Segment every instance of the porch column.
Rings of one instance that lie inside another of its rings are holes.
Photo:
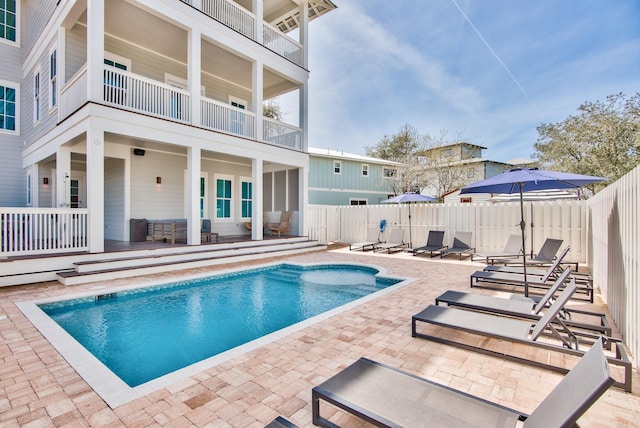
[[[86,166],[87,188],[87,208],[89,213],[87,229],[88,247],[89,253],[97,253],[104,252],[104,141],[104,130],[91,127],[87,130],[86,149]]]
[[[55,207],[69,207],[68,197],[71,167],[71,152],[69,148],[64,146],[58,146],[56,154],[56,193],[54,202],[52,205]]]
[[[194,125],[201,125],[201,65],[201,32],[195,29],[191,29],[189,33],[188,52],[188,85],[191,97],[191,123]]]
[[[309,170],[308,166],[298,169],[298,187],[299,202],[298,211],[298,236],[304,236],[308,235],[307,231],[306,216],[306,212],[308,205],[308,174]]]
[[[201,151],[200,147],[187,147],[187,160],[186,189],[185,200],[187,224],[187,245],[200,245],[201,241],[200,236],[200,213],[199,209],[200,187]]]
[[[104,33],[105,25],[104,21],[105,9],[105,0],[92,0],[87,2],[87,78],[88,82],[87,95],[87,100],[95,102],[101,102],[103,97],[102,92],[103,81],[104,53]]]
[[[264,87],[263,78],[263,63],[259,61],[255,61],[252,65],[252,105],[255,111],[256,121],[256,141],[264,141],[263,128],[263,85]]]
[[[251,240],[263,240],[264,227],[263,220],[264,205],[263,202],[263,160],[259,158],[257,159],[253,158],[252,161],[252,225]]]
[[[256,18],[255,21],[255,35],[257,43],[263,44],[264,39],[263,26],[263,14],[264,16],[263,7],[263,0],[252,0],[252,10]]]
[[[31,185],[32,195],[32,207],[39,208],[40,204],[39,200],[40,190],[43,185],[41,181],[39,170],[39,163],[34,163],[32,166],[32,172],[31,176],[32,181]]]
[[[299,40],[300,44],[302,45],[303,63],[303,67],[308,70],[308,38],[309,34],[308,30],[309,16],[309,1],[304,1],[300,8]]]
[[[301,139],[301,150],[307,153],[308,149],[308,93],[309,85],[307,79],[299,89],[299,126],[302,132]]]

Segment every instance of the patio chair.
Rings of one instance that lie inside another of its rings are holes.
[[[349,251],[356,250],[360,250],[364,251],[368,249],[373,249],[376,244],[380,243],[379,238],[379,228],[375,227],[369,227],[367,233],[365,241],[349,244]]]
[[[572,280],[540,319],[536,321],[509,318],[492,314],[434,305],[430,305],[422,311],[412,316],[412,337],[420,337],[429,340],[483,353],[490,355],[563,373],[568,372],[565,368],[552,365],[552,362],[562,362],[563,358],[547,357],[546,363],[482,347],[487,343],[486,339],[476,343],[465,342],[463,336],[439,330],[440,335],[436,336],[418,331],[417,326],[419,322],[452,329],[479,336],[512,342],[516,344],[524,344],[543,349],[578,356],[584,355],[584,351],[580,350],[577,336],[570,330],[558,315],[577,288]],[[600,335],[600,340],[615,343],[616,351],[615,357],[607,357],[610,364],[624,367],[624,381],[616,381],[615,385],[630,393],[632,371],[630,362],[620,341]],[[544,332],[549,332],[553,340],[543,341],[539,340]],[[508,345],[505,349],[512,349]]]
[[[383,242],[375,244],[373,248],[374,252],[378,251],[382,251],[386,250],[389,254],[393,251],[399,251],[403,249],[407,245],[404,241],[404,230],[398,228],[390,230],[390,236],[387,242]]]
[[[247,221],[249,222],[244,222],[244,225],[247,230],[251,232],[252,230],[252,221]],[[263,218],[262,222],[263,228],[266,224],[266,219],[267,215],[264,211],[263,213]]]
[[[472,261],[484,259],[487,264],[493,264],[496,260],[498,261],[505,258],[513,258],[518,256],[521,254],[521,250],[522,242],[521,235],[513,234],[509,236],[503,250],[499,252],[492,252],[478,253],[474,252],[471,257]]]
[[[298,428],[298,426],[281,416],[278,416],[268,424],[264,427],[267,428]]]
[[[219,234],[216,232],[212,232],[212,227],[210,219],[201,219],[201,241],[211,242],[212,238],[215,238],[215,242],[218,242]]]
[[[271,234],[277,233],[279,237],[282,233],[288,233],[290,228],[290,223],[292,215],[292,211],[284,211],[284,209],[281,213],[280,222],[276,223],[268,223],[268,228]]]
[[[543,266],[551,264],[556,259],[556,255],[562,244],[563,240],[557,239],[547,238],[536,255],[526,259],[527,266]],[[522,258],[504,258],[496,261],[499,263],[521,265],[523,262]]]
[[[444,231],[436,231],[430,230],[428,234],[426,245],[417,248],[411,249],[414,256],[424,253],[429,252],[430,257],[434,257],[434,252],[438,252],[438,255],[442,250],[447,248],[447,246],[443,245]]]
[[[458,254],[461,260],[463,254],[472,253],[474,252],[474,248],[471,247],[472,236],[472,232],[456,232],[451,246],[440,253],[440,257],[442,258],[452,254]]]
[[[455,307],[502,315],[535,320],[540,320],[543,309],[551,304],[555,295],[570,277],[571,269],[567,268],[555,281],[542,298],[538,299],[526,298],[512,299],[448,290],[435,299],[436,305],[444,304]],[[562,307],[563,322],[577,335],[581,335],[585,331],[584,337],[593,337],[593,333],[610,336],[612,332],[611,327],[606,318],[606,314]],[[573,314],[580,314],[592,316],[598,319],[598,324],[591,324],[571,320]],[[524,297],[520,295],[516,297]]]
[[[572,427],[582,415],[613,383],[602,347],[596,343],[544,399],[530,415],[446,386],[419,377],[377,362],[364,358],[359,359],[321,384],[312,389],[312,424],[325,427],[337,427],[334,423],[320,415],[320,399],[377,426],[428,427],[514,427],[521,422],[524,428],[545,427]]]

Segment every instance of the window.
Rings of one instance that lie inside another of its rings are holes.
[[[362,164],[362,176],[367,177],[368,177],[369,169],[369,165],[367,164]]]
[[[131,61],[125,58],[106,52],[105,53],[104,64],[117,70],[112,70],[107,67],[104,71],[104,97],[105,101],[121,105],[126,105],[126,96],[127,86],[126,77],[119,70],[128,71],[131,66]]]
[[[470,203],[472,202],[472,198],[470,197],[461,197],[460,200],[461,203]]]
[[[33,179],[33,174],[31,169],[27,173],[27,181],[26,185],[27,191],[26,197],[27,201],[27,206],[32,206],[33,202],[33,185],[32,187]]]
[[[349,203],[350,201],[350,205],[367,205],[367,200],[365,199],[356,199],[350,198]]]
[[[49,56],[49,108],[51,109],[57,105],[57,51],[53,50]]]
[[[40,73],[38,70],[34,75],[34,82],[33,80],[34,87],[33,110],[33,114],[34,124],[37,124],[40,120]]]
[[[0,132],[17,134],[18,130],[17,105],[19,99],[18,86],[12,86],[7,82],[0,80]]]
[[[466,175],[468,179],[469,178],[474,178],[475,174],[474,170],[468,170]]]
[[[252,184],[247,178],[243,178],[241,182],[241,216],[244,220],[252,217]]]
[[[392,168],[385,168],[387,167],[383,168],[383,177],[386,178],[393,178],[397,176],[397,170]]]
[[[216,213],[215,217],[218,219],[232,219],[232,187],[233,182],[231,176],[216,175]]]
[[[335,161],[334,160],[333,165],[334,174],[341,174],[341,161]]]
[[[450,149],[446,149],[442,151],[442,156],[447,158],[452,156],[452,150]]]
[[[200,217],[201,218],[206,218],[206,205],[207,207],[206,200],[206,178],[201,176],[200,179],[199,205]]]
[[[18,4],[17,0],[0,0],[0,38],[13,42],[17,42],[18,33],[17,28],[17,10]]]
[[[230,132],[241,135],[244,135],[245,127],[245,114],[237,110],[230,110]],[[231,96],[229,96],[229,102],[231,106],[237,109],[242,110],[246,110],[247,101]]]

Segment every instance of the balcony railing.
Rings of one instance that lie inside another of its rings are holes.
[[[265,22],[263,25],[263,45],[269,49],[288,59],[298,65],[304,66],[302,56],[302,46],[298,42],[282,33],[275,27]]]
[[[218,131],[226,132],[245,137],[255,139],[256,135],[255,129],[256,117],[254,113],[226,104],[207,98],[201,98],[201,126]]]
[[[6,256],[42,254],[71,252],[88,250],[87,227],[88,209],[54,208],[0,208],[0,256]]]
[[[61,120],[67,117],[80,107],[83,103],[87,101],[87,67],[85,63],[60,90],[59,105],[59,119]]]
[[[302,130],[299,128],[288,124],[270,119],[265,117],[263,120],[263,137],[264,141],[281,146],[298,150],[302,150]]]

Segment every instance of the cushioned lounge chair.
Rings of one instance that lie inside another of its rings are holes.
[[[474,250],[471,246],[472,236],[472,232],[456,232],[451,246],[440,253],[440,258],[445,257],[452,254],[458,254],[461,260],[463,254],[470,254],[474,252]]]
[[[410,250],[414,256],[425,253],[429,253],[430,257],[434,257],[434,252],[438,252],[435,255],[439,254],[442,250],[447,248],[447,246],[443,244],[444,231],[435,231],[431,230],[428,234],[426,245],[416,248]]]
[[[369,227],[367,233],[365,241],[349,244],[349,250],[360,250],[364,251],[369,249],[373,249],[376,244],[380,243],[379,238],[379,229],[376,227]]]
[[[492,264],[498,262],[502,259],[510,259],[518,256],[521,254],[522,240],[521,235],[513,234],[508,239],[503,250],[498,252],[472,253],[472,261],[483,260],[488,264]]]
[[[387,242],[375,244],[373,248],[374,252],[379,251],[384,251],[386,250],[389,254],[393,251],[399,251],[403,249],[407,245],[404,241],[404,230],[397,228],[399,229],[392,229],[390,232],[390,236]]]
[[[480,352],[490,355],[565,373],[566,368],[554,366],[552,362],[561,362],[563,358],[549,358],[549,362],[541,362],[501,352],[483,347],[484,340],[477,346],[466,342],[458,335],[452,335],[451,339],[446,336],[446,331],[440,331],[438,336],[418,331],[417,326],[419,322],[453,329],[476,335],[518,343],[576,356],[580,356],[585,353],[579,349],[578,339],[558,315],[576,289],[575,282],[571,281],[550,307],[538,321],[515,319],[497,315],[441,306],[431,305],[412,317],[412,336]],[[606,340],[615,344],[616,356],[607,358],[610,363],[624,368],[624,380],[614,384],[630,393],[632,371],[630,362],[621,343],[616,340],[602,336],[602,340]],[[549,332],[553,340],[539,340],[545,332]]]
[[[530,298],[516,299],[508,299],[497,297],[451,290],[447,291],[436,298],[436,305],[444,304],[455,307],[527,319],[540,320],[543,309],[550,305],[555,295],[569,278],[571,271],[568,267],[555,281],[542,298],[535,300]],[[571,309],[564,307],[562,311],[564,323],[577,335],[589,337],[594,337],[594,333],[607,336],[611,336],[612,331],[605,314],[585,311],[577,309]],[[588,315],[597,319],[598,324],[591,324],[583,322],[574,321],[570,318],[574,314]]]
[[[533,257],[526,259],[527,266],[547,266],[553,263],[556,257],[556,255],[562,244],[563,240],[557,239],[547,238],[536,255]],[[499,263],[520,265],[523,263],[522,258],[505,258],[498,260]]]
[[[530,415],[456,390],[365,358],[361,358],[326,381],[312,389],[312,421],[314,425],[329,427],[338,426],[320,415],[320,400],[330,403],[341,409],[378,426],[411,427],[513,427],[521,423],[524,428],[572,427],[581,416],[614,383],[602,347],[595,344],[544,399]]]

